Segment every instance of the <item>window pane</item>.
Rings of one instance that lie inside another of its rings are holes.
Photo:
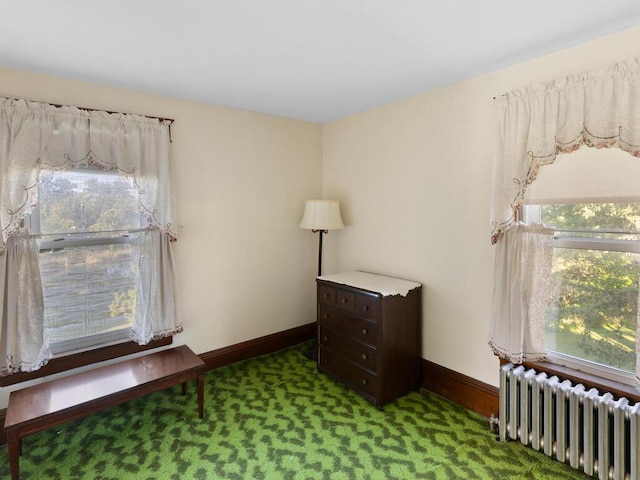
[[[590,232],[590,238],[595,233],[597,238],[610,238],[637,239],[637,234],[632,238],[612,234],[616,232],[622,234],[629,234],[640,233],[640,204],[636,203],[619,204],[615,203],[595,203],[591,204],[562,204],[542,205],[541,212],[542,222],[559,230],[577,232]]]
[[[135,246],[129,243],[114,245],[85,246],[41,251],[40,258],[45,307],[45,327],[51,344],[130,327],[133,323],[133,315],[136,297],[136,279],[138,275],[135,266]]]
[[[45,307],[45,329],[54,352],[90,348],[121,339],[133,322],[135,305],[137,276],[134,245],[122,231],[140,228],[137,196],[128,179],[111,172],[84,169],[69,171],[41,171],[39,190],[39,208],[36,212],[40,234],[61,234],[61,236],[42,238],[40,259]],[[82,233],[82,235],[62,235],[68,233]]]
[[[631,372],[635,371],[636,357],[635,353],[636,325],[638,318],[639,267],[640,255],[636,253],[562,248],[555,248],[552,277],[553,299],[548,318],[545,341],[547,349]]]
[[[95,231],[126,230],[140,227],[140,215],[137,209],[137,195],[127,179],[114,173],[106,172],[73,170],[75,171],[43,171],[40,178],[39,192],[40,226],[40,233],[57,233]]]

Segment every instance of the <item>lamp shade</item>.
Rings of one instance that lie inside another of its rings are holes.
[[[324,230],[342,229],[344,226],[340,212],[339,201],[331,200],[306,200],[303,217],[300,224],[300,228],[323,231]]]

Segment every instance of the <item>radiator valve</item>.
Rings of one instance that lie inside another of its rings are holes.
[[[491,414],[490,418],[489,419],[489,429],[493,432],[497,432],[499,423],[499,418]]]

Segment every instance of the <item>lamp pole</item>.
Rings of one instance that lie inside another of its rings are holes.
[[[318,267],[318,276],[322,276],[322,253],[323,237],[323,233],[328,233],[328,230],[314,230],[314,232],[318,232],[319,234],[319,246]]]

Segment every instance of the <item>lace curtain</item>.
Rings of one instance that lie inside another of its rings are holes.
[[[527,188],[537,177],[540,168],[554,162],[557,154],[571,152],[583,146],[599,148],[619,148],[640,158],[640,61],[635,59],[604,68],[507,93],[498,99],[498,148],[495,162],[491,219],[492,227],[491,242],[497,244],[492,323],[490,343],[496,354],[517,362],[539,359],[545,355],[541,338],[545,317],[538,313],[545,309],[548,298],[548,280],[552,258],[547,252],[550,235],[542,227],[534,227],[530,233],[518,223],[518,212],[523,202]],[[536,241],[532,236],[541,236]]]
[[[544,333],[550,286],[553,251],[553,230],[539,225],[526,225],[518,224],[504,233],[496,248],[494,279],[493,320],[490,344],[496,353],[514,363],[521,363],[525,360],[537,360],[545,357]]]
[[[3,315],[0,336],[0,371],[4,374],[37,369],[47,361],[50,355],[43,331],[42,287],[37,266],[38,246],[23,227],[23,220],[37,204],[37,183],[42,168],[64,170],[89,166],[117,172],[130,178],[138,194],[139,210],[147,220],[149,226],[139,236],[141,270],[145,274],[139,283],[141,293],[131,337],[140,343],[182,331],[176,311],[173,278],[175,269],[170,241],[175,239],[175,217],[169,158],[169,131],[167,122],[141,116],[82,110],[74,107],[59,107],[41,103],[0,98],[0,228],[2,235],[0,246],[0,283],[4,285],[5,295],[0,299]]]

